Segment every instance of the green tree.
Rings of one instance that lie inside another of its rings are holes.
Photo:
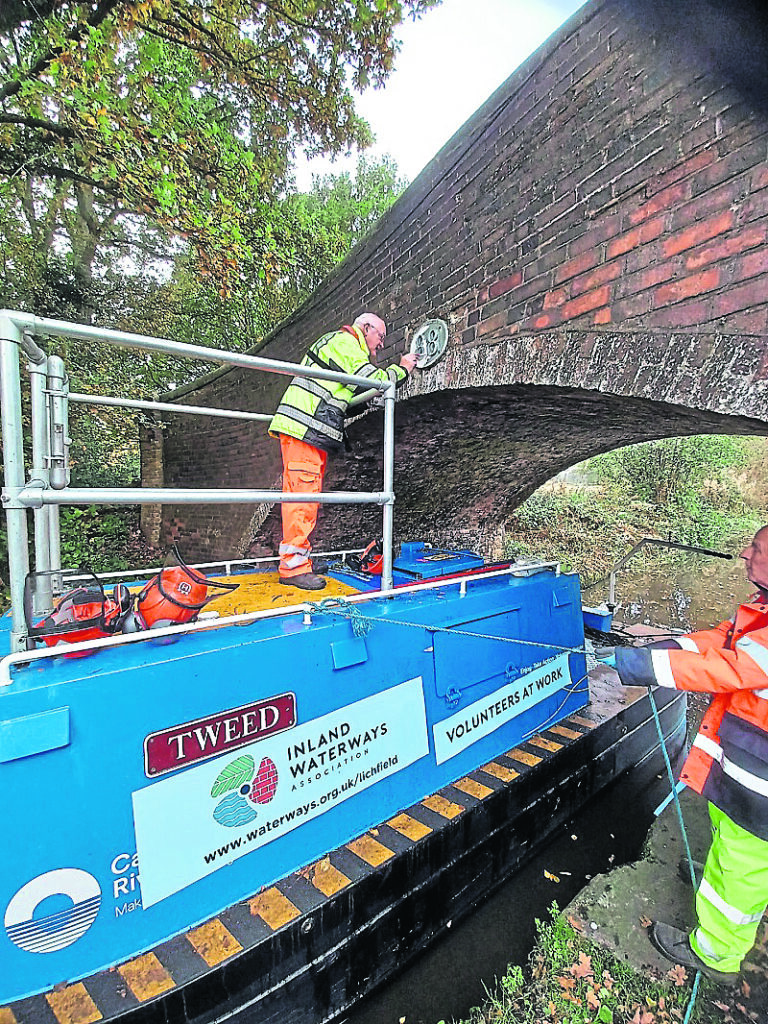
[[[298,148],[335,153],[352,144],[363,145],[371,138],[366,124],[355,114],[352,89],[380,84],[391,70],[397,47],[394,30],[406,15],[418,16],[439,0],[209,0],[49,0],[40,4],[17,0],[4,4],[0,18],[0,180],[31,191],[33,203],[57,209],[61,226],[65,210],[75,218],[68,233],[72,250],[85,267],[92,265],[91,249],[112,237],[107,229],[118,221],[128,237],[141,217],[164,232],[187,239],[197,250],[202,269],[228,288],[240,262],[252,252],[262,253],[262,275],[274,274],[270,206],[285,190],[292,158]]]
[[[164,305],[176,323],[172,336],[194,343],[244,349],[254,346],[305,300],[398,197],[408,182],[398,174],[396,163],[388,157],[377,163],[360,157],[355,172],[317,177],[309,193],[290,194],[274,206],[271,228],[272,262],[269,274],[264,275],[262,261],[253,254],[241,264],[239,285],[224,296],[202,272],[195,253],[182,254],[177,260],[171,281],[164,291]]]
[[[372,161],[360,156],[354,175],[347,172],[337,175],[326,175],[314,179],[312,191],[303,198],[307,207],[323,227],[337,235],[345,253],[366,235],[407,186],[408,181],[400,176],[395,161],[386,155],[381,161]]]

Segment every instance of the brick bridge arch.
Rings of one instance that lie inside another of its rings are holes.
[[[768,434],[768,107],[761,90],[766,56],[764,26],[749,9],[717,0],[682,7],[673,0],[591,0],[511,77],[448,143],[367,237],[299,310],[260,346],[265,356],[298,361],[314,337],[371,307],[390,324],[388,355],[396,357],[424,318],[442,316],[451,328],[444,361],[408,382],[397,407],[396,536],[498,549],[506,517],[536,487],[560,470],[598,452],[647,439],[704,432]],[[279,449],[260,426],[203,419],[190,430],[188,418],[169,417],[163,431],[143,439],[144,482],[174,485],[273,487],[279,470]],[[187,557],[220,557],[235,551],[276,549],[278,511],[264,517],[250,508],[165,506],[161,539],[179,541]],[[275,407],[286,380],[216,370],[174,396],[185,402],[267,411]],[[381,413],[373,411],[352,422],[352,453],[334,461],[327,485],[334,489],[379,486]],[[361,541],[378,531],[379,510],[328,508],[320,516],[318,543]]]

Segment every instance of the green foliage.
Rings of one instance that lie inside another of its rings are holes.
[[[589,462],[589,467],[600,479],[624,482],[638,499],[663,504],[684,504],[700,494],[706,482],[722,484],[728,473],[746,463],[748,450],[746,439],[727,435],[699,435],[691,437],[676,437],[625,447],[596,457]]]
[[[90,267],[95,246],[134,235],[142,218],[162,233],[185,238],[196,248],[203,267],[227,290],[236,276],[238,264],[252,254],[263,254],[265,274],[270,272],[272,205],[286,187],[291,160],[298,150],[333,153],[371,141],[368,126],[355,114],[352,89],[381,84],[392,68],[397,46],[394,30],[407,15],[417,17],[438,0],[302,0],[254,5],[248,0],[212,0],[204,6],[192,0],[71,0],[33,5],[18,1],[4,6],[0,22],[0,180],[5,182],[3,200],[12,195],[43,238],[64,232],[78,264]]]
[[[61,545],[62,565],[72,570],[85,569],[95,572],[108,572],[150,564],[156,560],[156,553],[143,542],[140,535],[138,510],[134,508],[120,508],[100,509],[95,506],[79,507],[61,507]]]
[[[519,557],[542,557],[560,561],[564,569],[579,571],[584,582],[601,579],[643,536],[650,536],[720,550],[738,549],[765,521],[764,512],[730,497],[724,507],[703,497],[695,504],[660,506],[638,500],[616,481],[613,485],[587,489],[541,488],[517,509],[507,525],[507,554]],[[677,555],[653,550],[644,555],[655,563],[662,560],[671,566]]]
[[[589,460],[585,469],[602,481],[600,486],[577,487],[545,485],[518,508],[507,525],[508,553],[519,556],[540,556],[560,560],[564,567],[580,571],[585,580],[598,580],[645,535],[724,551],[741,544],[765,521],[764,494],[751,493],[746,484],[760,476],[765,457],[765,442],[741,437],[704,436],[636,445]],[[670,561],[678,556],[653,551],[647,558]]]
[[[689,1002],[691,991],[690,986],[660,985],[642,976],[578,933],[559,915],[557,906],[552,904],[550,922],[537,921],[538,939],[528,965],[528,983],[520,966],[511,965],[483,1007],[474,1008],[465,1024],[628,1024],[641,1021],[648,1024],[680,1024]],[[699,996],[690,1018],[692,1024],[699,1024],[721,1018],[712,1016],[711,1004]]]
[[[196,344],[222,346],[240,350],[253,347],[291,313],[321,284],[328,274],[393,203],[406,185],[391,158],[374,163],[361,158],[354,173],[316,178],[309,194],[289,194],[274,205],[272,224],[272,258],[266,275],[264,258],[249,257],[241,263],[238,286],[223,295],[213,281],[202,273],[199,262],[193,254],[178,257],[171,282],[163,288],[163,311],[169,323],[168,331],[174,338]],[[176,383],[185,379],[176,374]]]
[[[313,218],[322,230],[338,237],[345,253],[367,234],[407,185],[407,181],[399,176],[396,163],[388,156],[379,162],[372,162],[360,157],[354,177],[346,172],[339,175],[327,175],[314,179],[312,191],[308,195],[301,197]]]

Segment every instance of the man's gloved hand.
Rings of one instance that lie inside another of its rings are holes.
[[[625,648],[621,647],[616,649],[615,656],[615,665],[622,682],[626,685],[647,686],[656,685],[657,681],[653,667],[651,650],[644,648]]]

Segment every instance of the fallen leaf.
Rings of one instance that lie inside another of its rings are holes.
[[[684,985],[687,980],[687,973],[684,967],[678,964],[673,968],[668,971],[666,977],[670,979],[678,987]]]
[[[721,1010],[725,1012],[729,1011],[730,1009],[729,1005],[721,1002],[717,1000],[713,1000],[714,1005]]]
[[[582,921],[572,915],[568,915],[567,920],[568,924],[576,931],[583,934],[584,926]]]
[[[599,1010],[601,1005],[600,1000],[591,988],[586,995],[586,1001],[589,1007],[593,1010]]]
[[[558,883],[560,882],[560,879],[555,875],[551,873],[545,869],[544,872],[544,877],[553,882]]]
[[[593,977],[593,971],[591,963],[591,957],[584,952],[580,952],[578,964],[572,964],[568,971],[575,978],[581,979],[589,977]]]
[[[610,991],[614,984],[614,980],[608,971],[604,969],[603,974],[603,983],[604,987]]]
[[[634,1015],[629,1024],[654,1024],[655,1019],[655,1015],[639,1007],[636,1010]]]
[[[641,924],[645,929],[651,926],[653,922],[645,915],[641,915],[639,919]]]
[[[558,976],[557,980],[560,984],[564,990],[569,991],[573,989],[575,985],[575,978],[567,978],[563,976]]]
[[[741,984],[741,990],[743,994],[746,998],[749,998],[751,993],[751,988],[748,982],[744,979],[742,979]]]

